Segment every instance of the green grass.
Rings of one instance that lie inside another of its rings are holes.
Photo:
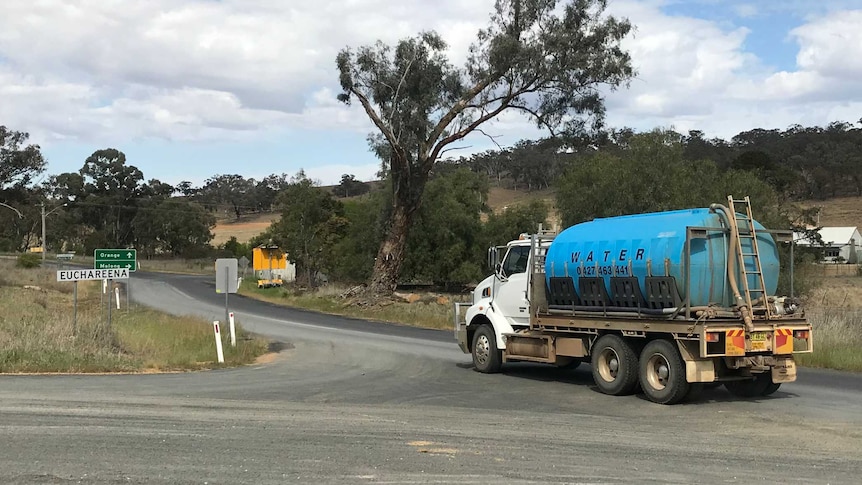
[[[221,328],[225,361],[225,365],[216,363],[215,341],[212,324],[195,318],[168,316],[152,310],[139,310],[128,314],[122,314],[116,319],[115,331],[118,340],[125,351],[134,356],[147,369],[192,369],[249,364],[266,351],[266,342],[249,336],[238,327],[237,333],[237,347],[230,347],[228,326]]]
[[[389,301],[382,304],[361,304],[353,299],[340,297],[349,288],[336,285],[330,285],[313,292],[297,290],[291,286],[267,288],[257,288],[255,280],[244,280],[240,289],[240,294],[253,298],[281,305],[306,309],[331,314],[436,329],[451,329],[453,325],[453,308],[449,300],[466,298],[468,295],[444,296],[443,302],[438,302],[436,297],[428,297],[414,303],[395,301]]]
[[[812,354],[797,354],[797,362],[803,366],[827,368],[862,372],[862,310],[856,309],[831,307],[826,309],[818,310],[809,313],[809,319],[813,328],[813,338],[814,348]]]
[[[221,333],[224,344],[225,364],[217,364],[214,335],[211,322],[187,317],[175,317],[143,308],[114,311],[111,326],[107,324],[106,311],[100,308],[100,282],[79,282],[78,322],[73,333],[73,283],[56,283],[54,272],[41,269],[14,269],[14,262],[0,261],[0,344],[0,373],[32,372],[131,372],[182,371],[248,364],[267,351],[267,341],[246,335],[239,327],[236,349],[229,346],[229,337],[226,327]]]

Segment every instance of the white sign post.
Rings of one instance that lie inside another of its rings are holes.
[[[117,310],[120,310],[120,292],[119,287],[115,287],[114,292],[115,292],[116,306]]]
[[[100,294],[100,308],[103,296],[107,291],[109,281],[116,279],[129,279],[129,271],[126,267],[121,269],[91,269],[69,270],[57,270],[57,282],[74,282],[75,286],[74,291],[74,306],[73,329],[73,335],[76,334],[77,326],[77,281],[88,281],[103,280],[102,289],[103,290]],[[108,323],[109,327],[111,323],[111,315],[110,311],[111,307],[110,294],[107,295],[108,305]],[[119,309],[119,300],[116,301]],[[117,292],[117,299],[120,297]]]
[[[225,296],[225,321],[229,321],[228,296],[231,293],[237,293],[238,287],[238,260],[235,258],[220,258],[216,260],[216,293],[223,293]]]
[[[235,320],[234,313],[230,311],[229,316],[229,323],[231,343],[231,347],[236,347],[236,341]]]
[[[217,354],[218,362],[220,363],[224,363],[224,359],[222,343],[220,335],[219,321],[214,321],[213,325],[215,336]]]

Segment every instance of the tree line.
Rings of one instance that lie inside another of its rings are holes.
[[[733,170],[749,172],[766,181],[779,193],[791,200],[821,200],[845,196],[862,196],[862,118],[854,124],[841,121],[833,122],[824,127],[794,125],[786,129],[755,129],[741,132],[728,140],[720,138],[707,138],[703,132],[694,130],[685,134],[665,130],[681,148],[687,160],[710,160],[722,172]],[[553,138],[521,141],[511,147],[487,151],[445,162],[466,166],[475,172],[484,173],[499,186],[523,190],[550,189],[571,161],[587,153],[599,151],[612,151],[627,147],[636,133],[633,129],[624,128],[601,133],[595,136],[576,139]]]
[[[272,175],[258,182],[235,175],[214,175],[198,188],[184,182],[175,187],[155,179],[148,179],[117,149],[98,150],[88,157],[79,171],[50,176],[41,184],[33,183],[45,171],[45,161],[36,145],[26,145],[27,135],[0,127],[3,134],[0,201],[14,210],[0,210],[0,250],[22,250],[39,242],[40,205],[44,203],[50,212],[48,247],[87,254],[97,247],[136,247],[143,257],[210,257],[230,255],[251,257],[251,248],[260,244],[276,244],[287,250],[303,283],[313,285],[324,275],[330,279],[354,284],[369,281],[392,208],[393,180],[389,177],[373,185],[356,181],[352,175],[345,175],[338,187],[322,187],[301,172],[293,176]],[[723,158],[703,151],[702,137],[663,130],[641,133],[625,130],[607,133],[599,143],[585,143],[576,149],[553,140],[523,141],[511,149],[443,161],[432,171],[408,237],[399,282],[426,283],[454,287],[479,280],[484,274],[485,252],[489,246],[503,243],[548,222],[552,207],[541,199],[495,212],[488,205],[489,188],[513,183],[514,174],[530,173],[528,169],[509,170],[519,163],[553,169],[536,188],[553,188],[555,210],[564,227],[598,217],[700,206],[723,201],[727,194],[752,196],[758,219],[771,227],[785,228],[810,221],[811,215],[786,202],[796,197],[776,171],[750,160],[763,160],[745,151]],[[233,240],[216,248],[210,245],[217,212],[226,210],[233,219],[238,207],[241,212],[276,210],[280,217],[268,230],[247,243]],[[489,173],[490,159],[506,160],[499,172]],[[813,129],[804,131],[830,133],[830,129]],[[708,146],[723,146],[713,140]]]
[[[79,254],[89,254],[96,248],[115,248],[135,247],[143,257],[161,256],[194,258],[211,256],[216,248],[210,246],[217,217],[239,218],[247,213],[274,211],[277,196],[291,184],[290,176],[273,174],[258,180],[235,174],[214,175],[198,187],[187,181],[173,186],[156,179],[146,180],[142,171],[128,162],[123,151],[111,148],[97,150],[84,161],[80,171],[46,175],[46,162],[38,145],[28,143],[29,134],[0,126],[0,251],[21,251],[41,245],[41,218],[43,205],[47,216],[46,246],[53,251],[73,251]],[[368,191],[368,185],[355,179],[354,175],[344,175],[341,184],[330,189],[336,194],[357,195]]]

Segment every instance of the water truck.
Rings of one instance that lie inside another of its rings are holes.
[[[670,405],[695,398],[703,388],[724,385],[732,394],[742,397],[767,396],[797,378],[794,354],[813,352],[812,328],[793,294],[793,243],[791,230],[769,230],[753,219],[750,198],[735,199],[730,195],[726,204],[714,204],[709,207],[596,219],[567,228],[558,234],[543,230],[488,250],[488,263],[495,273],[478,284],[472,294],[472,303],[455,303],[455,334],[462,351],[471,354],[476,371],[497,373],[506,362],[535,362],[570,368],[589,362],[597,389],[609,395],[626,395],[641,391],[653,402]],[[790,296],[776,296],[780,273],[779,244],[789,243]]]

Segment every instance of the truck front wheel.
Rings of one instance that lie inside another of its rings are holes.
[[[626,395],[634,392],[637,385],[637,355],[630,345],[618,335],[608,334],[599,338],[591,349],[591,362],[593,378],[599,390],[605,394],[614,395]]]
[[[493,328],[488,325],[481,325],[474,335],[472,345],[472,356],[475,369],[480,372],[485,373],[496,373],[500,371],[502,364],[502,351],[497,349],[496,338]]]
[[[686,379],[685,365],[675,343],[665,340],[653,340],[646,345],[640,357],[640,381],[643,391],[651,401],[662,404],[675,404],[684,400],[689,395],[689,391],[693,389],[692,398],[701,387],[692,388]]]

